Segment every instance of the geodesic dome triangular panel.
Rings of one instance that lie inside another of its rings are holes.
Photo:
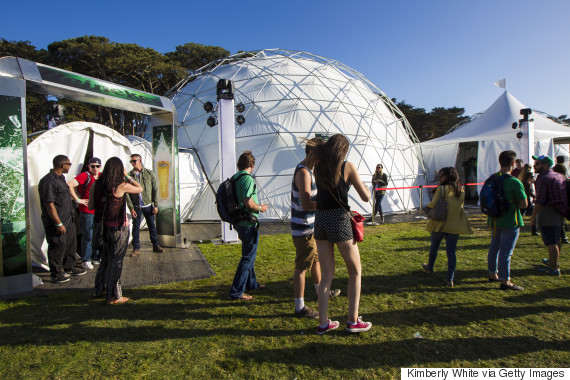
[[[243,125],[236,124],[236,156],[250,149],[257,160],[253,174],[258,186],[260,201],[269,204],[269,210],[261,217],[288,220],[290,213],[290,186],[295,165],[305,157],[302,138],[312,138],[318,135],[344,134],[352,144],[346,159],[355,163],[363,180],[371,187],[371,177],[377,163],[382,163],[390,179],[389,187],[399,188],[423,184],[423,164],[419,150],[414,145],[418,141],[403,115],[386,95],[359,73],[336,61],[307,53],[277,49],[272,49],[239,54],[213,62],[192,74],[170,91],[179,119],[179,147],[194,149],[203,165],[204,174],[213,187],[204,187],[203,192],[208,192],[219,185],[218,157],[218,126],[210,127],[205,123],[210,116],[217,117],[217,108],[210,112],[204,111],[204,103],[209,102],[216,106],[216,84],[221,79],[232,80],[235,88],[235,104],[243,103],[245,109],[242,114],[246,120]],[[383,206],[385,212],[404,211],[419,206],[419,191],[414,188],[387,191]],[[193,220],[218,220],[213,201],[212,205],[197,205],[192,214]],[[371,212],[371,204],[362,203],[356,193],[351,193],[351,206],[356,210],[366,214]],[[200,201],[214,198],[201,196]]]

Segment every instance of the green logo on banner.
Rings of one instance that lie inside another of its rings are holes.
[[[117,98],[159,107],[163,107],[160,97],[144,92],[103,81],[93,78],[69,72],[56,69],[48,66],[38,65],[42,80],[84,90]]]

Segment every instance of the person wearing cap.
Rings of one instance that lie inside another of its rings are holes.
[[[544,244],[548,247],[549,258],[541,261],[549,267],[547,268],[540,268],[541,272],[555,276],[560,276],[559,262],[560,248],[560,232],[567,206],[565,178],[562,175],[551,170],[554,161],[548,156],[542,155],[540,156],[531,156],[534,160],[534,170],[538,175],[535,185],[536,194],[534,211],[531,216],[531,224],[538,224]]]
[[[92,239],[94,215],[95,210],[89,210],[87,206],[91,187],[101,174],[101,160],[96,157],[92,157],[89,161],[88,170],[79,174],[74,178],[68,181],[67,184],[70,190],[71,197],[79,207],[79,222],[82,235],[81,240],[81,256],[83,269],[93,269],[93,264],[98,265],[100,261],[100,252],[92,250]],[[75,190],[77,187],[78,193]]]

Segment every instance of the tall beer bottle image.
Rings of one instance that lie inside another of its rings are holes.
[[[157,164],[159,188],[159,199],[165,200],[169,198],[170,180],[170,163],[171,155],[169,154],[169,150],[165,142],[163,133],[161,135],[156,154],[156,160]]]

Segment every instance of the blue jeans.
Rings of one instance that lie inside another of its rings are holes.
[[[431,244],[429,254],[429,258],[428,267],[432,271],[437,257],[439,247],[443,238],[445,237],[446,243],[447,262],[448,264],[447,281],[453,281],[456,264],[456,250],[459,234],[453,234],[441,232],[431,232]]]
[[[375,194],[375,206],[374,215],[376,215],[376,213],[380,213],[382,215],[383,212],[381,203],[383,198],[385,194],[379,191],[376,191]]]
[[[230,298],[238,298],[242,296],[245,291],[252,290],[259,288],[257,281],[254,267],[257,251],[259,232],[255,227],[234,226],[242,243],[242,256],[237,268],[236,272],[230,292]]]
[[[498,273],[499,280],[505,281],[509,281],[510,277],[510,267],[511,257],[517,240],[519,235],[519,227],[515,228],[497,228],[491,240],[491,244],[488,253],[488,269],[490,274]]]
[[[133,218],[132,237],[132,243],[133,249],[140,249],[140,225],[142,220],[143,214],[146,221],[150,236],[150,239],[153,246],[158,246],[160,245],[158,240],[156,227],[155,222],[155,216],[153,213],[153,206],[139,208],[141,207],[135,207],[134,209],[137,214],[137,218]]]
[[[92,251],[92,239],[94,215],[89,213],[80,212],[79,218],[81,233],[82,233],[81,240],[81,254],[83,262],[89,262],[93,259],[94,260],[99,260],[99,251]]]

